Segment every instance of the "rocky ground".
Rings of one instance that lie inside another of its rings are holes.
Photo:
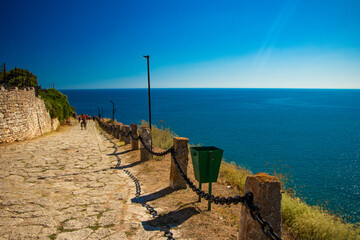
[[[61,130],[38,138],[22,142],[0,145],[0,239],[159,239],[164,233],[159,230],[146,231],[141,223],[152,218],[144,207],[133,201],[136,191],[134,183],[123,169],[116,168],[123,149],[115,143],[111,142],[108,137],[99,130],[95,123],[91,121],[88,125],[87,130],[81,130],[77,123],[73,126],[65,127]],[[121,160],[126,163],[127,155],[122,155]],[[137,175],[136,170],[129,170],[132,174]]]

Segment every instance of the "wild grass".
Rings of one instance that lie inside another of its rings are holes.
[[[165,125],[163,121],[160,121],[159,124],[155,125],[152,124],[152,145],[163,149],[168,149],[173,146],[173,137],[174,137],[178,136],[167,127],[163,126]],[[143,120],[141,123],[141,126],[149,126],[149,123]]]
[[[282,208],[282,222],[285,226],[297,239],[316,240],[360,240],[360,228],[359,224],[355,224],[347,223],[339,217],[318,206],[313,206],[307,205],[304,201],[297,197],[292,189],[286,188],[285,183],[291,181],[290,177],[274,171],[274,174],[279,178],[282,183],[282,200],[281,204]],[[243,194],[246,177],[252,174],[251,171],[242,167],[238,166],[234,163],[229,163],[222,161],[219,174],[219,181],[224,184],[229,185],[238,190],[242,194]],[[153,143],[155,146],[165,149],[172,147],[172,138],[177,135],[168,129],[161,126],[159,128],[153,125],[152,129]],[[149,126],[147,122],[143,121],[141,125]]]
[[[246,177],[252,174],[252,172],[251,171],[236,165],[234,162],[230,163],[228,163],[223,160],[221,163],[219,174],[219,179],[224,183],[231,186],[239,191],[239,193],[243,193]]]
[[[282,195],[281,209],[282,213],[282,221],[286,228],[299,239],[314,240],[360,240],[360,228],[359,224],[355,224],[347,223],[340,218],[320,207],[307,205],[304,201],[294,195],[294,191],[287,189]],[[234,163],[227,163],[223,161],[221,165],[219,176],[223,182],[233,187],[238,189],[240,193],[243,193],[246,177],[253,173],[246,169],[238,166]],[[280,175],[279,178],[283,184],[282,180],[287,181],[284,175]]]
[[[358,240],[360,239],[360,228],[359,224],[353,224],[344,222],[341,218],[334,215],[318,206],[310,206],[308,205],[298,197],[293,197],[286,193],[282,194],[282,216],[283,222],[289,230],[291,232],[300,239],[319,240],[331,239],[332,240],[345,240],[349,239]]]

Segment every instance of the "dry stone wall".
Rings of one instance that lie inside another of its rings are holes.
[[[52,129],[52,122],[50,115],[45,106],[44,101],[40,98],[35,96],[35,89],[33,88],[18,89],[18,88],[7,89],[0,85],[0,143],[18,141],[28,139],[50,132]]]

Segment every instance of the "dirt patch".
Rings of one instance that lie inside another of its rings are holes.
[[[239,224],[240,205],[220,205],[212,204],[212,209],[208,212],[208,202],[204,200],[198,203],[198,198],[196,194],[188,188],[183,190],[174,191],[169,187],[170,173],[170,164],[171,156],[169,155],[162,157],[154,157],[150,160],[145,162],[140,162],[139,150],[131,151],[131,145],[127,145],[123,147],[125,153],[121,155],[122,161],[121,168],[134,172],[135,177],[140,181],[142,191],[140,197],[131,199],[133,202],[146,203],[155,209],[159,215],[151,220],[142,222],[144,229],[148,231],[162,230],[170,227],[170,231],[174,234],[174,238],[179,239],[237,239]],[[221,183],[223,179],[218,179],[218,183],[213,183],[212,194],[220,196],[232,196],[239,195],[238,191],[229,186]],[[188,169],[188,176],[194,183],[199,184],[195,180],[191,162],[189,162]],[[283,228],[283,239],[293,239],[287,231]],[[203,184],[202,188],[207,192],[208,184]],[[159,152],[164,149],[155,148],[153,150]],[[188,160],[191,161],[190,155]]]

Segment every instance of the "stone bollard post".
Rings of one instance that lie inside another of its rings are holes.
[[[142,126],[140,130],[140,134],[142,138],[144,143],[145,143],[148,148],[150,148],[151,144],[151,137],[150,128],[146,126]],[[140,161],[145,161],[151,159],[152,154],[145,149],[142,143],[141,142],[140,151]]]
[[[125,135],[128,135],[130,131],[130,127],[128,125],[124,125],[123,127],[124,131],[124,139],[125,145],[128,144],[130,144],[130,136],[125,137],[127,136]]]
[[[244,192],[245,194],[251,191],[254,195],[254,204],[258,206],[260,210],[262,218],[267,221],[272,225],[274,231],[277,235],[281,237],[281,187],[279,179],[275,176],[271,176],[265,173],[259,173],[254,175],[248,176],[245,183]],[[249,210],[245,205],[241,205],[239,237],[238,240],[248,240],[253,239],[264,240],[268,239],[264,233],[259,223],[251,217]]]
[[[110,128],[111,126],[111,134],[114,138],[115,136],[115,130],[116,128],[115,123],[111,123]]]
[[[125,136],[124,138],[124,133],[125,129],[124,131],[124,126],[123,124],[120,128],[120,139],[119,137],[120,141],[124,142]]]
[[[133,124],[132,122],[131,127],[131,132],[133,137],[137,138],[138,137],[137,128],[138,130],[138,126],[137,124]],[[132,150],[137,150],[139,148],[138,145],[139,140],[135,140],[131,138]]]
[[[119,139],[120,135],[120,124],[119,123],[115,123],[114,137],[117,139]]]
[[[175,156],[180,165],[181,169],[183,170],[185,174],[187,174],[188,158],[189,152],[188,148],[188,144],[189,140],[187,138],[179,137],[174,137],[173,139],[173,143],[175,154]],[[170,187],[175,190],[180,189],[184,189],[188,186],[187,185],[185,181],[181,175],[179,170],[174,161],[173,156],[171,161],[170,178]]]

